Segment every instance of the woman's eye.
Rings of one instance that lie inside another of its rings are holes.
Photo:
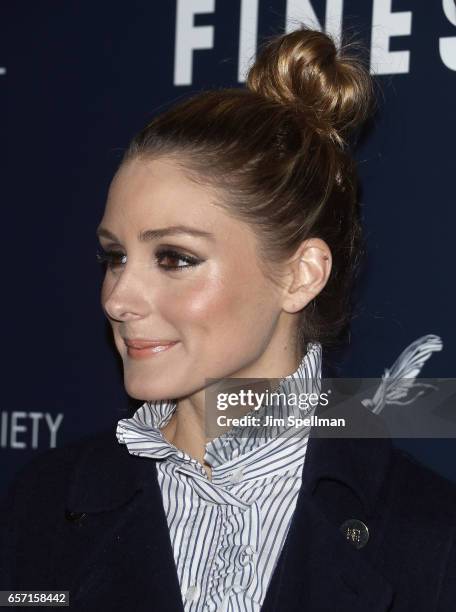
[[[156,259],[161,267],[168,270],[181,270],[199,265],[201,260],[179,252],[172,249],[163,249],[156,252]],[[163,264],[162,261],[169,262]],[[176,262],[181,262],[176,264]]]
[[[110,250],[112,251],[106,251],[103,249],[99,249],[96,254],[97,261],[101,264],[105,264],[111,269],[112,269],[126,263],[127,256],[121,252]]]
[[[156,260],[161,268],[168,270],[181,270],[195,266],[201,263],[201,260],[179,252],[173,249],[163,249],[156,252]],[[114,269],[124,265],[127,261],[127,256],[123,253],[118,251],[99,249],[96,254],[97,261],[101,264],[106,264],[109,269]]]

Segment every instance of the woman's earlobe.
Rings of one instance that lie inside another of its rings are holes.
[[[292,280],[287,288],[285,297],[282,307],[288,312],[292,313],[300,311],[319,294],[326,284],[330,274],[332,261],[329,248],[323,240],[319,239],[309,239],[301,245],[299,256],[290,262],[289,274],[291,275]]]

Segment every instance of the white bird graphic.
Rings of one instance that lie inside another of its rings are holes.
[[[424,364],[435,351],[440,351],[444,348],[442,340],[438,335],[428,334],[419,338],[404,349],[390,369],[385,369],[381,382],[373,397],[361,400],[362,404],[376,414],[380,413],[385,404],[394,404],[405,405],[411,403],[424,393],[424,388],[437,388],[433,385],[415,381]],[[416,392],[409,400],[403,400],[413,388]]]

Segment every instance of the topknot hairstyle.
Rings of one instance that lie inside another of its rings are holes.
[[[316,341],[325,346],[336,346],[341,343],[350,321],[352,309],[352,287],[365,249],[361,226],[356,165],[351,153],[350,137],[355,137],[375,106],[373,81],[362,59],[350,53],[359,43],[351,43],[338,49],[330,36],[302,25],[298,30],[266,39],[248,73],[245,88],[223,88],[200,92],[182,101],[156,117],[135,136],[126,150],[121,163],[137,157],[150,159],[164,157],[173,159],[192,180],[212,187],[219,195],[216,205],[251,225],[259,240],[259,260],[267,274],[274,278],[275,267],[292,256],[303,240],[314,236],[323,239],[331,249],[333,264],[329,279],[322,291],[298,315],[296,334],[299,349],[304,355],[308,341]]]

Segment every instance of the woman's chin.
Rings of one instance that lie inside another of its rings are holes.
[[[124,382],[125,391],[131,398],[144,401],[157,401],[166,400],[173,397],[173,389],[167,385],[156,385],[144,384],[144,381],[135,381],[125,377]]]

